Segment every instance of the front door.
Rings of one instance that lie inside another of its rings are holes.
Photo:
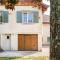
[[[9,34],[4,34],[3,36],[2,34],[1,46],[2,49],[7,51],[11,50],[11,35]]]
[[[38,35],[36,34],[19,34],[18,37],[18,50],[21,51],[21,50],[24,51],[37,51],[38,49]]]

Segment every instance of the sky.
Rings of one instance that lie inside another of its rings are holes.
[[[49,5],[48,9],[47,10],[44,14],[49,15],[50,15],[50,6],[50,1],[46,0],[42,0],[44,1],[42,2],[48,5]]]

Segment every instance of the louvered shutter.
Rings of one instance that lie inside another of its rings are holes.
[[[2,20],[4,23],[8,23],[8,11],[2,11]]]
[[[2,23],[2,11],[0,11],[0,23]]]
[[[22,12],[17,12],[17,23],[22,23]]]
[[[38,23],[39,21],[38,17],[39,15],[38,11],[34,11],[32,12],[33,14],[33,21],[34,23]]]

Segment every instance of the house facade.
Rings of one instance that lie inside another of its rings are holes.
[[[46,47],[48,46],[49,48],[50,44],[50,16],[48,15],[43,14],[43,39],[42,37],[43,44],[42,45]]]
[[[15,10],[12,11],[10,10],[5,9],[4,5],[2,5],[4,6],[0,5],[0,48],[5,51],[41,51],[42,49],[42,43],[43,29],[43,13],[47,8],[47,6],[42,3],[40,9],[38,9],[38,8],[33,6],[29,1],[29,3],[27,2],[20,2],[15,6]]]

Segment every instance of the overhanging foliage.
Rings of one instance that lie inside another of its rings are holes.
[[[15,4],[16,4],[21,0],[1,0],[1,3],[4,4],[6,9],[12,9],[13,10],[15,6]],[[40,2],[43,0],[32,0],[32,3],[34,3],[38,5],[40,5]],[[27,3],[28,3],[28,2],[27,1]]]

